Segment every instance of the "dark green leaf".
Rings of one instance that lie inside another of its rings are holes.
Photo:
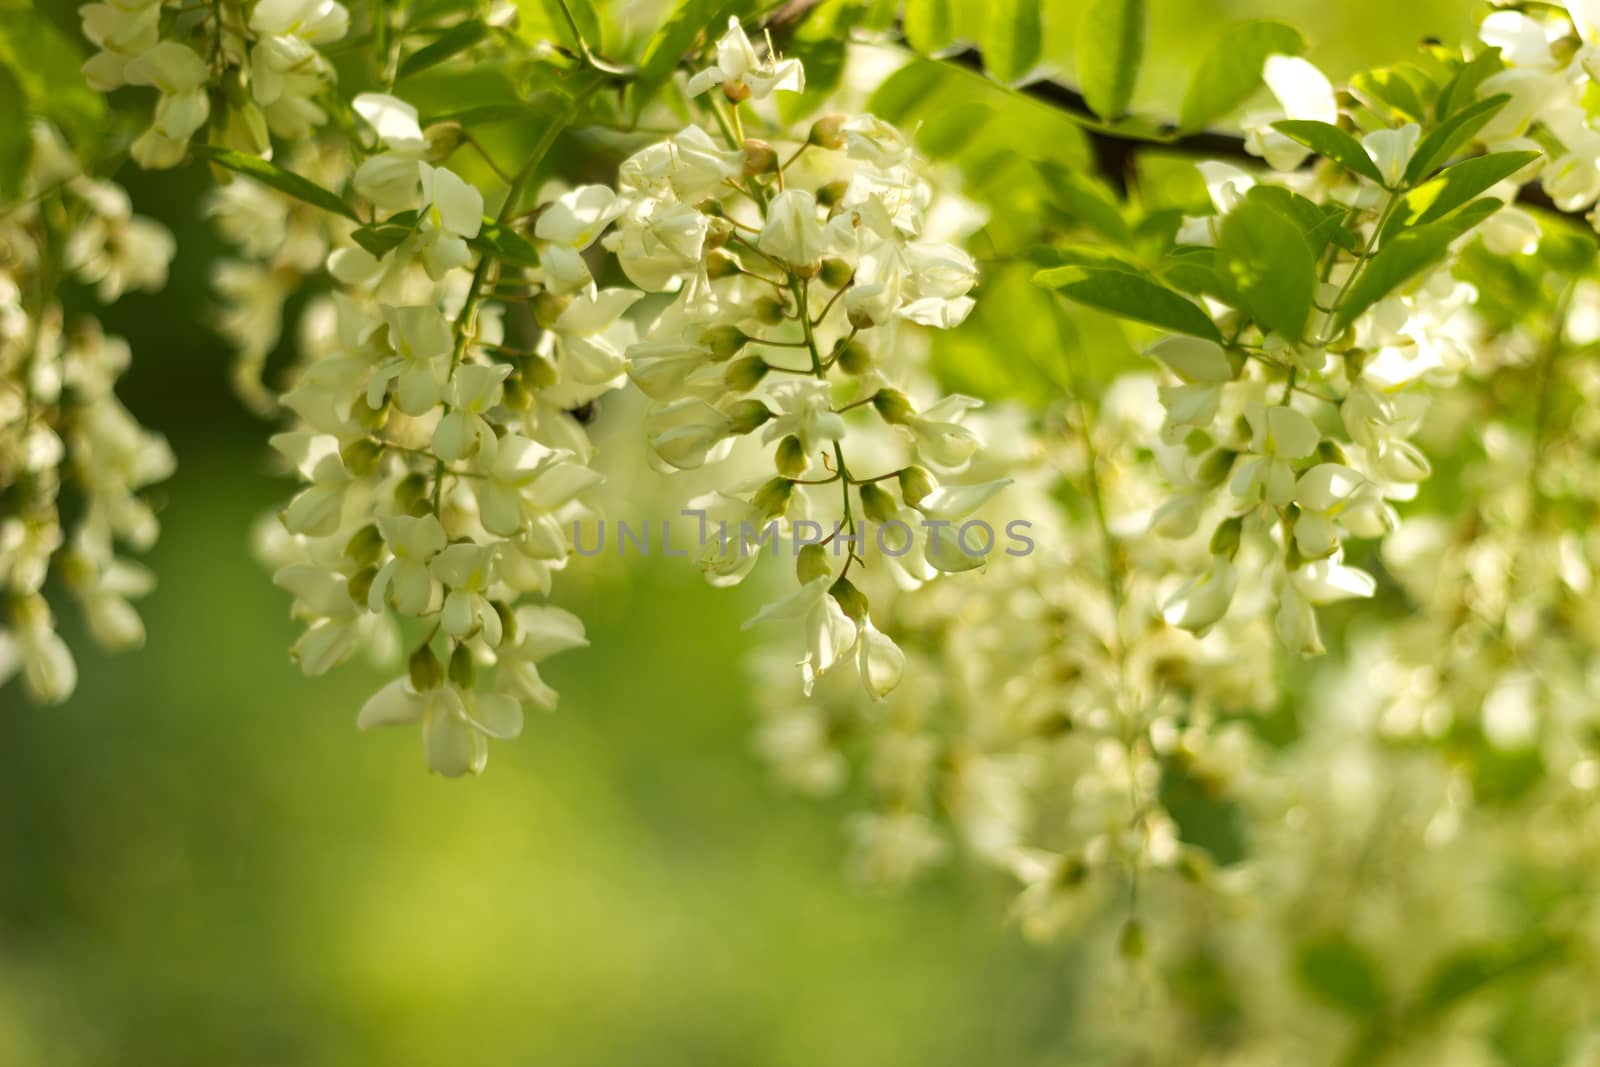
[[[1476,98],[1479,87],[1485,79],[1503,68],[1499,48],[1492,47],[1478,53],[1471,61],[1464,64],[1439,95],[1435,115],[1440,119],[1448,118],[1457,111],[1472,105]]]
[[[406,57],[398,66],[397,77],[403,79],[435,66],[464,51],[483,39],[489,33],[487,25],[480,20],[474,19],[455,26],[424,47]]]
[[[1144,0],[1088,0],[1084,7],[1077,41],[1077,65],[1081,91],[1090,108],[1103,119],[1116,119],[1126,113],[1134,91],[1143,52],[1146,13]]]
[[[1442,217],[1539,158],[1539,153],[1534,151],[1495,153],[1468,159],[1449,168],[1405,196],[1405,207],[1413,224],[1426,223]]]
[[[1034,67],[1039,60],[1043,37],[1040,3],[1035,0],[989,0],[982,35],[982,51],[986,69],[1001,81],[1014,82]]]
[[[1405,229],[1385,244],[1365,266],[1337,309],[1336,322],[1340,328],[1349,325],[1367,308],[1443,257],[1453,241],[1481,222],[1502,205],[1497,199],[1486,198],[1469,205],[1451,217]]]
[[[16,101],[18,106],[0,107],[0,198],[15,200],[20,196],[30,157],[32,145],[27,112],[20,102],[25,99],[23,87],[7,65],[0,63],[0,99]]]
[[[0,94],[0,106],[8,110],[23,110],[50,119],[73,145],[88,156],[104,149],[100,141],[106,110],[106,97],[88,87],[80,70],[86,56],[77,42],[60,31],[31,4],[0,8],[0,61],[7,64],[21,92]]]
[[[903,17],[903,28],[907,42],[918,52],[928,54],[936,52],[950,44],[955,33],[951,0],[907,0]]]
[[[360,221],[354,210],[337,194],[299,175],[284,169],[266,160],[210,145],[196,145],[193,150],[200,157],[214,164],[250,177],[280,191],[319,208],[355,221]]]
[[[1247,312],[1257,323],[1292,340],[1300,340],[1310,310],[1316,278],[1315,259],[1301,228],[1259,197],[1248,196],[1224,217],[1217,243],[1214,269],[1218,283],[1229,302]]]
[[[1453,154],[1485,125],[1511,98],[1506,93],[1487,98],[1454,113],[1422,139],[1415,149],[1404,173],[1406,183],[1413,183],[1449,160]]]
[[[1313,120],[1286,120],[1273,123],[1273,128],[1324,157],[1334,161],[1348,170],[1380,185],[1384,184],[1381,173],[1363,146],[1350,134],[1334,125]]]
[[[1058,164],[1044,163],[1041,168],[1062,209],[1075,220],[1095,230],[1111,240],[1124,245],[1130,241],[1132,234],[1115,197],[1103,184]]]
[[[634,92],[637,105],[641,106],[669,81],[675,68],[691,49],[702,32],[719,35],[730,14],[739,12],[745,6],[738,0],[683,0],[651,39],[641,60],[634,81]]]
[[[486,218],[478,236],[469,243],[479,250],[495,256],[503,261],[526,267],[537,267],[539,263],[538,252],[534,245],[509,227]]]
[[[1305,49],[1305,42],[1301,34],[1291,27],[1271,21],[1251,21],[1229,27],[1202,61],[1188,85],[1180,111],[1180,127],[1187,131],[1198,130],[1223,118],[1246,101],[1261,83],[1261,75],[1266,60],[1271,54],[1298,55]]]
[[[1302,944],[1296,954],[1295,967],[1296,975],[1309,992],[1331,1005],[1364,1019],[1377,1015],[1386,1008],[1387,1000],[1381,975],[1369,954],[1342,935],[1335,933]]]
[[[1116,269],[1101,269],[1066,266],[1041,271],[1033,276],[1035,284],[1055,289],[1068,298],[1124,318],[1146,323],[1168,330],[1220,341],[1220,333],[1204,310],[1185,297],[1147,276]]]

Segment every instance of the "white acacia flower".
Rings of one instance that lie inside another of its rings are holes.
[[[453,344],[449,325],[437,309],[430,306],[391,307],[385,305],[382,310],[395,356],[375,368],[367,388],[367,403],[373,409],[383,408],[391,381],[395,384],[394,397],[396,406],[407,415],[419,416],[432,410],[441,400],[443,393],[444,362],[451,352]]]
[[[443,585],[446,591],[439,618],[441,630],[450,637],[463,639],[481,632],[484,641],[491,647],[499,645],[502,634],[501,618],[484,592],[495,583],[499,545],[458,542],[442,549],[429,561],[429,575]]]
[[[1274,507],[1284,507],[1294,498],[1295,474],[1291,462],[1309,457],[1315,450],[1322,437],[1313,422],[1303,413],[1282,405],[1268,407],[1258,402],[1251,402],[1246,408],[1245,415],[1253,434],[1250,450],[1255,454],[1239,466],[1233,475],[1232,490],[1235,496],[1247,501],[1263,500]]]
[[[577,462],[569,451],[551,449],[518,434],[508,434],[499,441],[491,462],[482,468],[482,478],[475,479],[474,491],[480,512],[479,517],[486,530],[502,538],[521,534],[538,537],[543,559],[565,556],[566,544],[550,517],[586,490],[602,482],[601,474]]]
[[[875,700],[882,700],[899,685],[904,673],[906,658],[904,653],[893,640],[876,628],[869,619],[864,619],[860,625],[857,643],[857,666],[861,679],[869,694]]]
[[[379,613],[390,603],[402,615],[416,617],[428,611],[435,589],[429,566],[431,560],[447,546],[448,539],[438,518],[430,513],[422,516],[384,516],[377,519],[384,540],[392,555],[379,570],[369,590],[368,608]]]
[[[11,614],[12,630],[0,629],[0,685],[20,672],[24,686],[31,699],[42,704],[58,704],[65,701],[76,688],[77,669],[69,648],[55,631],[49,607],[41,596],[33,595],[13,601]]]
[[[704,400],[688,397],[652,408],[645,418],[645,429],[651,447],[660,459],[671,466],[681,470],[698,468],[705,464],[711,451],[733,432],[733,419]]]
[[[514,614],[514,634],[498,654],[496,684],[497,690],[541,710],[551,710],[556,706],[557,694],[540,676],[537,665],[549,657],[568,650],[589,646],[583,623],[577,616],[553,605],[529,605],[520,606]]]
[[[444,390],[444,400],[450,408],[435,427],[432,442],[433,449],[438,458],[448,463],[469,458],[495,445],[495,431],[483,413],[501,402],[504,383],[512,368],[504,364],[468,364],[457,366]]]
[[[484,205],[482,194],[474,187],[446,168],[423,165],[421,177],[423,206],[419,224],[419,254],[430,278],[440,280],[448,270],[470,263],[467,240],[478,236],[482,226]]]
[[[766,622],[799,621],[803,629],[806,653],[801,661],[805,690],[809,694],[816,680],[847,655],[857,641],[857,625],[845,613],[830,591],[833,580],[829,575],[823,575],[804,584],[787,596],[766,606],[743,625],[745,629]]]
[[[844,419],[833,410],[831,389],[826,382],[811,378],[802,378],[781,383],[773,389],[772,396],[778,406],[779,414],[765,425],[762,440],[769,443],[791,435],[797,437],[805,454],[810,455],[825,444],[837,441],[845,435]]]
[[[698,72],[690,78],[687,89],[690,96],[697,96],[720,84],[729,99],[736,103],[748,99],[764,99],[775,91],[803,92],[805,85],[804,70],[798,59],[779,60],[771,56],[764,60],[760,59],[736,17],[730,17],[728,29],[716,45],[717,65]]]
[[[1191,580],[1178,590],[1163,606],[1162,615],[1167,623],[1203,636],[1225,616],[1231,604],[1237,585],[1238,578],[1236,569],[1226,556],[1216,555],[1205,573]]]
[[[757,247],[763,252],[787,263],[798,272],[809,272],[831,249],[831,243],[819,217],[817,204],[813,194],[803,189],[792,189],[778,194],[768,206],[765,223],[756,241]]]
[[[956,471],[966,466],[979,447],[981,441],[970,428],[960,425],[966,413],[982,406],[982,401],[959,394],[952,394],[942,398],[923,412],[905,417],[900,425],[910,436],[921,458],[941,470]]]
[[[627,206],[608,186],[584,185],[563,194],[543,207],[535,225],[534,236],[539,241],[541,263],[547,290],[559,295],[576,291],[590,284],[592,279],[581,253],[596,241]]]
[[[450,778],[481,773],[487,761],[486,738],[513,739],[522,733],[523,715],[520,702],[507,694],[461,689],[450,683],[418,692],[404,676],[381,688],[363,707],[357,718],[358,727],[364,730],[386,725],[421,725],[426,762],[430,770]]]
[[[1303,58],[1273,54],[1265,61],[1262,78],[1282,109],[1278,114],[1254,114],[1243,119],[1247,151],[1264,158],[1275,170],[1294,170],[1307,156],[1310,150],[1270,127],[1271,123],[1283,119],[1313,120],[1331,124],[1337,123],[1338,111],[1332,85],[1318,69]]]

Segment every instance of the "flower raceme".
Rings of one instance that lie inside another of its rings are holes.
[[[640,289],[674,294],[626,354],[628,376],[653,401],[644,422],[656,458],[682,471],[710,466],[736,471],[715,495],[715,506],[743,528],[776,520],[792,525],[827,518],[833,531],[823,544],[796,552],[798,589],[758,613],[750,623],[782,622],[802,631],[801,669],[807,685],[839,664],[852,664],[871,696],[880,698],[899,681],[900,652],[872,622],[868,598],[848,576],[868,563],[867,519],[882,521],[937,495],[935,474],[960,476],[980,444],[961,419],[978,402],[955,396],[918,411],[902,387],[921,380],[919,369],[894,357],[898,338],[918,326],[952,329],[968,316],[978,273],[973,259],[954,245],[923,239],[925,212],[934,194],[900,132],[870,115],[822,117],[800,136],[767,124],[753,105],[774,93],[803,90],[803,65],[754,47],[735,19],[716,45],[716,64],[691,76],[687,92],[722,96],[709,110],[715,127],[690,126],[664,142],[641,149],[621,164],[613,232],[602,241]],[[705,550],[701,565],[721,585],[750,571],[743,536]],[[927,572],[971,569],[981,562],[936,537],[926,547]],[[865,450],[885,467],[868,475],[859,458]]]

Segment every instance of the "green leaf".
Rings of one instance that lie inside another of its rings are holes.
[[[1361,99],[1377,110],[1379,105],[1384,105],[1403,121],[1423,122],[1429,114],[1420,91],[1425,80],[1417,71],[1401,66],[1364,71],[1351,78],[1351,90]]]
[[[913,49],[920,53],[929,54],[936,52],[950,44],[954,37],[954,18],[950,0],[907,0],[903,18],[903,26],[906,39]]]
[[[1419,142],[1404,172],[1404,181],[1414,183],[1448,160],[1455,152],[1490,121],[1511,99],[1508,94],[1499,94],[1477,102],[1454,113]]]
[[[247,176],[309,204],[357,222],[361,221],[351,206],[335,193],[299,175],[284,169],[266,160],[210,145],[195,145],[194,153],[214,164]]]
[[[67,36],[30,4],[0,7],[0,61],[7,64],[21,92],[0,94],[0,107],[13,111],[20,110],[49,119],[86,158],[106,149],[102,136],[106,110],[106,97],[88,87],[80,71],[86,55],[75,39]]]
[[[1566,954],[1565,946],[1558,939],[1545,941],[1533,941],[1522,945],[1484,946],[1465,949],[1446,957],[1437,964],[1424,984],[1417,1006],[1418,1014],[1424,1016],[1444,1012],[1488,985],[1558,960]]]
[[[1451,217],[1405,229],[1385,244],[1365,266],[1337,309],[1336,322],[1341,329],[1351,323],[1367,308],[1443,257],[1452,242],[1500,208],[1501,202],[1492,198],[1486,198],[1469,205]]]
[[[1116,198],[1103,184],[1060,164],[1047,162],[1039,165],[1062,209],[1073,219],[1121,245],[1126,245],[1132,240],[1132,233]]]
[[[1462,65],[1455,75],[1440,93],[1436,104],[1436,116],[1441,120],[1449,117],[1459,110],[1467,108],[1474,103],[1480,86],[1484,80],[1504,67],[1498,47],[1490,47],[1479,53],[1470,61]]]
[[[1033,276],[1034,283],[1058,291],[1070,299],[1124,318],[1153,325],[1167,330],[1220,341],[1220,333],[1205,311],[1193,302],[1148,276],[1117,269],[1101,269],[1066,266],[1041,271]]]
[[[1262,20],[1246,22],[1229,27],[1202,61],[1188,85],[1180,110],[1180,128],[1185,131],[1199,130],[1223,118],[1245,102],[1261,83],[1261,74],[1267,58],[1273,54],[1298,55],[1305,50],[1305,41],[1299,31],[1280,23]]]
[[[480,20],[474,19],[455,26],[424,47],[406,57],[397,67],[397,77],[403,79],[435,66],[464,51],[483,39],[489,32],[487,25]]]
[[[1354,173],[1371,180],[1380,185],[1384,184],[1381,172],[1358,140],[1352,135],[1334,125],[1313,120],[1283,120],[1273,124],[1273,128],[1322,156],[1335,162]]]
[[[468,242],[478,250],[495,256],[503,261],[526,267],[538,267],[540,262],[537,250],[533,244],[509,227],[486,217],[478,236]]]
[[[1387,998],[1381,974],[1369,954],[1341,934],[1335,933],[1306,942],[1297,949],[1295,964],[1296,975],[1309,992],[1331,1005],[1364,1019],[1380,1014],[1386,1008]]]
[[[1247,312],[1257,323],[1291,340],[1300,340],[1309,313],[1316,279],[1315,257],[1308,246],[1302,228],[1258,197],[1248,196],[1224,217],[1217,243],[1214,269],[1219,287],[1229,302]]]
[[[720,35],[729,15],[741,11],[745,5],[739,0],[683,0],[651,39],[638,66],[633,88],[636,106],[641,106],[669,81],[675,68],[691,49],[702,32]]]
[[[1413,223],[1422,224],[1442,217],[1539,158],[1540,153],[1533,151],[1495,153],[1471,158],[1446,169],[1436,177],[1408,193],[1405,198],[1405,206]]]
[[[1081,91],[1090,108],[1103,119],[1116,119],[1126,113],[1133,94],[1143,51],[1146,13],[1144,0],[1088,0],[1084,7],[1077,40],[1077,65]]]
[[[26,108],[20,106],[0,107],[0,198],[15,200],[20,196],[31,155],[32,141]],[[25,99],[22,85],[6,64],[0,64],[0,98],[20,102]]]
[[[383,222],[357,228],[351,235],[358,245],[376,258],[382,258],[415,232],[419,216],[417,211],[407,211],[393,216]]]
[[[986,69],[1002,82],[1014,82],[1028,72],[1039,62],[1043,38],[1040,3],[1035,0],[989,0],[982,38],[982,52]]]

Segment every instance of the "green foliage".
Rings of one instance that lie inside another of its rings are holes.
[[[456,25],[430,43],[407,56],[399,63],[397,75],[402,79],[410,77],[447,60],[472,47],[488,35],[490,29],[482,20],[472,19]]]
[[[8,143],[15,141],[17,123],[25,126],[27,115],[38,115],[53,122],[76,148],[93,154],[105,150],[100,142],[106,122],[106,98],[87,87],[80,70],[86,56],[78,43],[62,33],[29,3],[0,0],[0,64],[9,80],[0,82],[0,109],[8,114],[0,118],[9,128],[3,136]],[[0,156],[0,173],[20,173],[20,164]]]
[[[1214,272],[1223,296],[1250,315],[1258,323],[1294,341],[1301,337],[1311,306],[1316,279],[1316,263],[1301,228],[1253,192],[1224,218],[1217,243]]]
[[[1198,66],[1185,92],[1180,111],[1179,126],[1186,131],[1199,130],[1225,117],[1245,102],[1261,84],[1261,71],[1266,60],[1271,54],[1298,55],[1305,50],[1305,42],[1298,30],[1280,23],[1262,20],[1242,23],[1228,28]]]
[[[1415,183],[1444,163],[1505,106],[1511,99],[1509,95],[1498,94],[1470,104],[1451,114],[1419,142],[1403,175],[1406,183]]]
[[[360,221],[353,208],[339,195],[302,176],[287,170],[267,160],[211,145],[196,145],[193,150],[197,156],[215,165],[252,178],[299,200],[353,221]]]
[[[982,39],[982,50],[986,68],[1001,81],[1012,82],[1029,72],[1039,61],[1044,37],[1039,0],[989,0]]]
[[[1274,123],[1273,128],[1299,143],[1357,175],[1367,178],[1380,185],[1386,184],[1376,165],[1360,142],[1350,134],[1334,125],[1312,120],[1286,120]]]
[[[1407,223],[1423,224],[1443,217],[1528,165],[1541,156],[1532,150],[1495,153],[1471,158],[1448,168],[1438,176],[1408,193],[1403,201]]]
[[[1490,197],[1474,202],[1452,217],[1405,229],[1386,243],[1365,265],[1338,308],[1336,324],[1340,329],[1350,324],[1366,309],[1442,258],[1453,241],[1501,206],[1501,202]]]
[[[1295,974],[1305,990],[1330,1005],[1364,1020],[1384,1012],[1388,999],[1380,969],[1367,951],[1340,933],[1329,933],[1300,944],[1295,956]]]
[[[1084,6],[1079,29],[1077,57],[1080,88],[1089,107],[1103,119],[1114,120],[1125,114],[1131,101],[1143,56],[1146,14],[1144,0],[1089,0]]]
[[[1056,290],[1070,299],[1111,313],[1118,316],[1176,332],[1220,342],[1221,336],[1211,319],[1202,308],[1149,275],[1122,270],[1068,266],[1042,270],[1034,276],[1035,283]]]

